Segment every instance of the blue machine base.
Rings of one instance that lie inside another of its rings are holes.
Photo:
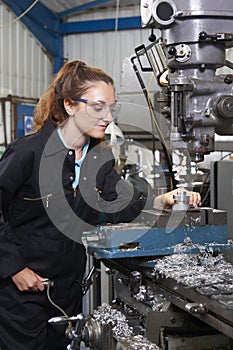
[[[198,253],[201,251],[207,251],[211,252],[220,251],[228,249],[233,249],[233,245],[228,243],[228,232],[227,225],[215,225],[211,226],[198,226],[189,228],[185,227],[177,227],[174,231],[167,233],[165,228],[151,228],[147,230],[121,230],[105,231],[105,244],[103,245],[98,244],[88,245],[88,251],[90,254],[94,254],[102,258],[124,258],[156,256],[160,256],[174,254],[189,254]],[[129,243],[135,243],[131,247]],[[127,244],[129,247],[127,250]]]

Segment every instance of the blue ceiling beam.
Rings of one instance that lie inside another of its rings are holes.
[[[97,1],[92,1],[86,4],[78,6],[68,10],[59,12],[58,14],[60,18],[61,18],[75,14],[79,12],[84,11],[86,10],[109,2],[111,0],[95,0]]]
[[[60,69],[64,62],[63,49],[63,38],[61,33],[60,28],[61,21],[59,17],[38,1],[35,6],[27,13],[20,19],[24,24],[30,31],[39,41],[45,48],[54,59],[54,74]],[[18,17],[32,5],[32,0],[25,0],[21,1],[17,0],[2,0],[15,14]]]
[[[80,21],[78,22],[70,22],[62,23],[61,26],[61,30],[63,35],[72,34],[76,34],[92,32],[107,31],[112,31],[116,29],[116,19],[105,19],[103,20]],[[141,28],[141,19],[140,15],[135,17],[118,18],[117,29],[119,30],[136,29]]]

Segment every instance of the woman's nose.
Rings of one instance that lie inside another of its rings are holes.
[[[113,122],[113,117],[111,109],[109,108],[107,112],[105,114],[103,120],[109,122],[109,123]]]

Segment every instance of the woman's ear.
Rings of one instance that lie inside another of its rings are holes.
[[[69,116],[72,116],[74,113],[74,106],[71,100],[69,99],[64,99],[63,104],[66,111]]]

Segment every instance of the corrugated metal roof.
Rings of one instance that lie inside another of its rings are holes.
[[[67,10],[71,10],[80,6],[86,5],[90,5],[89,10],[88,8],[89,11],[94,10],[98,8],[103,8],[116,7],[117,5],[117,1],[115,0],[103,1],[104,2],[99,1],[99,3],[97,6],[98,1],[82,0],[41,0],[39,1],[45,5],[45,6],[51,10],[56,13],[59,13]],[[137,0],[135,5],[135,0],[119,0],[119,6],[121,7],[134,6],[139,7],[139,0],[138,2]],[[93,7],[91,7],[92,3],[93,1]]]
[[[56,12],[56,13],[71,9],[75,7],[80,6],[84,4],[89,2],[90,1],[76,0],[40,0],[41,4],[42,3],[48,8],[54,12]]]

